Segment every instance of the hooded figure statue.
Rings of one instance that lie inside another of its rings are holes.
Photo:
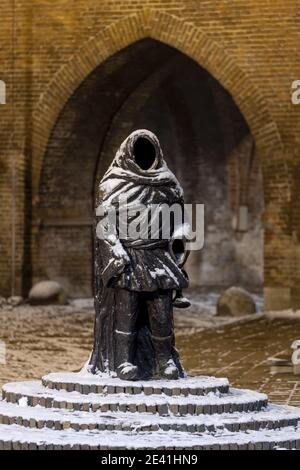
[[[175,299],[180,300],[180,290],[188,286],[187,274],[181,268],[187,256],[181,244],[173,244],[174,250],[169,248],[174,232],[181,228],[173,222],[168,237],[164,232],[160,214],[162,207],[169,207],[176,204],[183,209],[183,192],[176,178],[166,165],[158,139],[152,132],[145,130],[136,130],[121,145],[112,163],[100,183],[97,198],[95,249],[95,308],[94,345],[89,364],[92,373],[113,371],[122,379],[132,380],[163,377],[169,379],[176,379],[184,376],[175,345],[173,318],[173,292],[177,292]],[[122,232],[119,219],[126,212],[127,227],[135,228],[142,225],[144,232],[138,236]],[[151,222],[161,220],[158,224],[149,223],[149,213],[151,213]],[[114,211],[115,218],[106,216]],[[186,223],[181,218],[181,226]]]

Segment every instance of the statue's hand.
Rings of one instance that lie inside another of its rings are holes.
[[[124,253],[121,254],[121,256],[119,256],[116,258],[116,262],[121,265],[125,267],[126,266],[130,264],[130,258],[126,251],[124,249]]]
[[[121,274],[123,274],[126,269],[130,264],[130,260],[127,254],[127,257],[121,257],[114,260],[113,261],[113,269],[109,278],[106,285],[113,288]]]
[[[124,256],[120,257],[115,260],[116,276],[113,277],[118,277],[119,275],[123,273],[127,266],[129,266],[130,262],[130,259],[127,253],[126,252],[126,256]]]
[[[119,239],[112,235],[107,239],[109,247],[109,257],[108,262],[104,268],[101,274],[102,279],[105,285],[110,285],[125,271],[126,267],[130,265],[130,258]]]
[[[126,251],[125,251],[122,246],[122,250],[118,250],[118,251],[114,253],[115,256],[111,258],[107,265],[101,273],[104,284],[108,285],[112,285],[125,270],[130,264],[130,259]]]
[[[121,264],[125,266],[130,263],[130,259],[127,252],[124,248],[122,244],[119,239],[115,239],[112,249],[112,252],[115,258],[116,262],[117,263],[121,265]]]

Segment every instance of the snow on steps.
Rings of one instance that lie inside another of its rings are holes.
[[[102,412],[91,413],[82,411],[74,412],[68,410],[52,408],[47,409],[40,406],[30,407],[26,406],[23,399],[20,405],[0,401],[0,424],[15,424],[33,428],[67,429],[83,430],[88,429],[138,431],[156,431],[160,430],[167,431],[172,430],[180,432],[216,432],[222,429],[231,431],[269,429],[277,429],[288,426],[297,426],[300,419],[300,411],[293,407],[270,405],[265,410],[249,413],[228,413],[209,415],[166,416],[152,415],[146,413]]]
[[[43,384],[38,381],[32,381],[6,384],[3,388],[3,396],[4,400],[0,401],[0,449],[36,449],[70,448],[79,449],[123,449],[127,448],[158,449],[238,449],[300,448],[300,409],[268,404],[266,395],[252,391],[229,388],[228,379],[218,379],[211,377],[198,377],[169,381],[125,382],[115,378],[104,376],[92,376],[87,373],[70,374],[50,374],[43,378]]]
[[[83,394],[96,393],[112,394],[117,393],[139,394],[143,392],[146,395],[156,394],[177,395],[204,395],[209,393],[218,391],[222,393],[227,393],[229,388],[229,383],[227,378],[219,378],[203,376],[191,377],[175,380],[166,380],[130,381],[126,381],[107,376],[101,377],[84,372],[78,373],[52,373],[42,378],[42,383],[45,387],[58,390],[65,390],[71,392],[76,391]]]
[[[137,433],[122,431],[97,431],[93,430],[75,431],[71,429],[62,431],[46,429],[29,429],[16,425],[0,425],[0,449],[22,449],[26,450],[45,449],[80,449],[84,450],[131,449],[182,449],[205,450],[213,449],[217,450],[258,449],[267,450],[277,448],[284,448],[291,449],[300,448],[300,430],[293,427],[288,427],[283,430],[258,431],[212,434],[208,433],[192,434],[186,432],[180,433],[173,431],[141,432]]]
[[[207,414],[241,411],[250,411],[259,410],[267,405],[267,395],[249,390],[239,390],[231,388],[227,394],[222,394],[218,391],[209,393],[206,395],[170,396],[163,394],[158,394],[146,395],[142,393],[136,395],[132,394],[121,393],[109,394],[93,394],[83,395],[78,392],[72,392],[52,390],[45,387],[38,381],[28,381],[24,382],[15,382],[9,383],[3,386],[2,393],[3,398],[12,403],[16,403],[23,397],[27,398],[29,407],[39,405],[48,408],[52,407],[85,411],[100,411],[104,412],[109,411],[157,413],[161,415],[176,414],[182,415]]]

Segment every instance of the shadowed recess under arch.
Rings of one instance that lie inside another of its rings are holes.
[[[248,180],[249,190],[250,229],[247,235],[252,241],[251,251],[256,250],[252,265],[245,253],[243,240],[236,240],[233,222],[239,202],[241,188],[248,170],[251,135],[248,126],[229,93],[204,69],[191,59],[177,50],[158,41],[149,38],[141,40],[113,55],[94,70],[80,85],[62,110],[51,133],[44,158],[40,183],[38,214],[42,224],[38,237],[34,269],[36,278],[51,278],[62,282],[70,295],[75,297],[91,295],[92,273],[92,234],[93,197],[95,186],[108,166],[121,142],[135,128],[149,128],[159,136],[168,164],[178,177],[184,188],[187,202],[205,203],[206,209],[206,250],[191,255],[190,268],[192,282],[200,285],[224,285],[238,282],[247,286],[262,287],[262,232],[260,222],[263,199],[259,167],[256,161]]]

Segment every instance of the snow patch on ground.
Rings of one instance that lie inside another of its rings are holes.
[[[80,309],[78,310],[85,309],[93,309],[94,307],[94,299],[92,298],[77,298],[79,299],[74,299],[70,300],[70,306],[74,307],[75,310]]]

